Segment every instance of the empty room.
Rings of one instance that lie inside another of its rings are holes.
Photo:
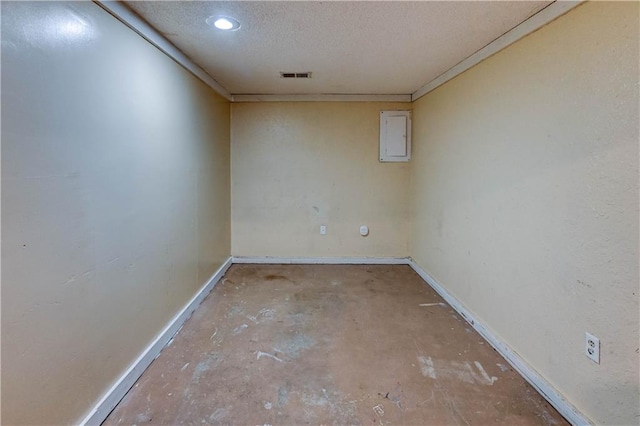
[[[589,425],[638,425],[640,421],[639,192],[640,94],[640,2],[554,1],[75,1],[1,2],[1,423],[5,425],[216,425]]]

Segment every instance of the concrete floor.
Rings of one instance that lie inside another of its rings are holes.
[[[567,424],[565,420],[538,394],[461,318],[418,276],[406,265],[234,265],[190,319],[105,421],[106,425],[127,424],[226,424],[249,425],[354,424],[378,425]]]

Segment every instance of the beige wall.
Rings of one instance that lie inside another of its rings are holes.
[[[62,424],[78,422],[112,384],[230,254],[229,104],[182,68],[93,3],[2,3],[2,424]]]
[[[76,423],[232,251],[236,256],[411,256],[572,402],[597,423],[637,424],[638,382],[638,213],[638,3],[588,3],[485,61],[414,103],[236,103],[230,108],[228,102],[92,3],[2,3],[2,423]],[[410,164],[381,164],[378,160],[378,111],[414,108],[414,157]],[[602,364],[595,365],[582,354],[585,330],[602,339]],[[364,239],[357,232],[360,224],[368,224],[372,233]],[[328,225],[328,235],[319,235],[319,225]]]
[[[638,63],[639,5],[635,3],[588,3],[506,49],[414,103],[414,156],[411,166],[414,222],[410,254],[433,276],[590,418],[599,424],[637,424],[639,394],[638,217]],[[597,365],[583,355],[585,330],[601,338],[601,365]]]
[[[405,163],[379,163],[379,111],[389,109],[411,109],[408,103],[303,103],[233,103],[232,111],[232,253],[237,256],[257,256],[320,257],[351,256],[360,257],[393,256],[408,256],[408,199],[409,165]],[[370,227],[370,235],[364,238],[358,234],[361,223]],[[319,235],[320,224],[327,224],[327,235]]]

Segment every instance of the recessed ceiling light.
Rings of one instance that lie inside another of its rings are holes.
[[[227,16],[223,16],[215,15],[210,17],[205,20],[208,25],[216,27],[218,29],[226,31],[234,31],[240,28],[240,23],[235,19]]]

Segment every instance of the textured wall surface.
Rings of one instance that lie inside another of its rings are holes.
[[[410,104],[317,102],[313,103],[241,103],[232,105],[232,253],[238,256],[408,256],[408,198],[409,165],[405,163],[380,163],[378,158],[379,144],[379,111],[389,109],[410,109]],[[364,238],[358,234],[361,223],[370,227],[370,235]],[[320,224],[327,224],[327,235],[319,235]]]
[[[91,2],[2,3],[2,424],[76,424],[230,254],[229,104],[181,67]]]
[[[2,3],[2,424],[76,423],[228,256],[411,256],[591,419],[602,424],[637,424],[639,391],[638,210],[638,63],[639,3],[587,3],[474,67],[411,105],[382,103],[292,103],[234,104],[230,104],[96,5],[89,3]],[[414,151],[411,163],[381,164],[378,160],[378,111],[414,108]],[[592,364],[583,354],[585,330],[601,338],[601,365]],[[357,233],[361,223],[372,231],[365,239]],[[327,224],[327,236],[319,235],[319,225]]]
[[[638,204],[638,65],[639,3],[586,3],[418,100],[414,105],[414,156],[411,164],[413,225],[410,255],[597,424],[638,424],[639,407]],[[601,365],[596,365],[584,355],[585,330],[601,338]]]

